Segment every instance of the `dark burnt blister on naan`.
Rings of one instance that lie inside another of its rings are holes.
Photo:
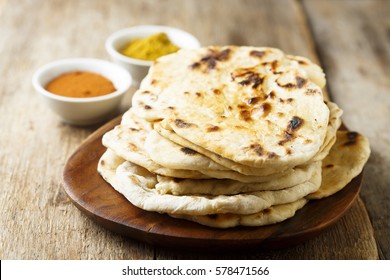
[[[211,47],[209,48],[208,49],[208,53],[200,59],[200,60],[193,63],[189,66],[190,69],[195,70],[199,70],[206,73],[209,72],[217,67],[217,64],[225,61],[229,60],[230,56],[232,52],[232,49],[228,47],[221,50],[219,50],[216,48]]]

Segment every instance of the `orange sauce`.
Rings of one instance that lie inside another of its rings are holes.
[[[95,97],[105,95],[116,91],[116,89],[111,81],[99,74],[83,71],[77,71],[66,73],[61,75],[49,82],[46,86],[46,90],[52,93],[63,96],[69,97],[82,98]]]

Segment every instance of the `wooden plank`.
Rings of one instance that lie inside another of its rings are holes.
[[[38,97],[31,85],[31,76],[37,67],[50,61],[66,57],[84,56],[105,58],[104,41],[110,32],[109,25],[125,26],[127,17],[104,16],[106,12],[122,3],[103,1],[96,4],[79,1],[8,1],[1,12],[0,25],[0,42],[8,42],[0,45],[0,73],[2,80],[0,87],[0,113],[1,117],[0,150],[0,179],[2,177],[0,203],[0,259],[152,259],[154,254],[152,247],[116,235],[95,224],[81,213],[70,201],[64,192],[62,184],[62,170],[67,159],[80,144],[97,126],[85,128],[73,127],[60,123],[58,117],[52,113]],[[130,2],[125,8],[130,9]]]
[[[390,19],[390,2],[367,0],[356,1],[348,0],[343,1],[332,0],[328,1],[303,1],[313,29],[315,39],[327,74],[329,87],[333,98],[344,111],[343,120],[350,129],[357,130],[368,136],[371,144],[372,153],[365,170],[364,186],[362,190],[362,197],[367,207],[375,232],[380,252],[383,258],[390,259],[390,203],[390,191],[389,187],[390,175],[388,171],[390,167],[390,135],[388,127],[388,122],[390,118],[390,97],[389,93],[390,83],[389,77],[390,67],[390,46],[389,41]]]
[[[306,242],[293,247],[274,250],[260,250],[232,252],[230,254],[214,252],[195,253],[181,250],[174,251],[162,249],[157,250],[157,258],[166,259],[251,259],[292,260],[317,259],[321,260],[336,259],[378,259],[375,242],[372,233],[372,229],[361,216],[366,216],[363,202],[359,198],[343,218],[331,228],[315,238]]]

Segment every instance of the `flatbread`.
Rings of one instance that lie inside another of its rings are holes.
[[[155,131],[151,131],[148,135],[145,142],[144,147],[151,159],[156,163],[167,168],[191,170],[196,170],[205,175],[211,178],[226,179],[230,179],[246,183],[256,183],[277,180],[281,177],[292,176],[296,175],[295,170],[291,169],[285,172],[281,172],[265,176],[245,175],[233,170],[231,170],[219,164],[207,157],[187,147],[184,147],[173,142],[162,136]],[[298,166],[296,169],[306,169],[306,166]]]
[[[363,168],[369,157],[370,153],[370,149],[368,139],[361,134],[349,131],[337,131],[337,140],[336,142],[330,151],[329,155],[322,161],[322,183],[319,190],[307,196],[308,199],[319,199],[327,197],[341,190],[355,177],[362,172]]]
[[[325,101],[330,111],[329,124],[328,122],[327,132],[326,136],[322,145],[320,149],[320,152],[315,155],[311,160],[312,161],[320,161],[324,159],[328,154],[330,150],[336,141],[336,134],[342,123],[341,118],[343,112],[342,109],[337,106],[337,104],[329,101]]]
[[[272,206],[257,213],[248,215],[226,214],[202,215],[204,216],[196,215],[195,216],[189,215],[174,215],[170,214],[173,218],[183,219],[191,221],[207,226],[217,228],[229,228],[239,226],[263,226],[278,223],[290,218],[294,216],[296,212],[304,206],[308,201],[307,199],[303,198],[294,202],[285,204],[277,205]]]
[[[284,172],[291,172],[292,167],[278,168],[257,168],[243,165],[221,156],[204,148],[197,145],[178,135],[172,130],[163,126],[165,122],[161,121],[154,124],[154,128],[159,134],[177,144],[195,151],[208,157],[215,162],[232,170],[244,175],[253,176],[266,176],[278,174]],[[215,174],[210,177],[221,178],[231,178],[231,177],[219,175],[216,174],[224,174],[220,171],[214,170],[203,170],[204,174]]]
[[[308,181],[293,187],[281,190],[273,191],[260,191],[243,194],[210,196],[204,195],[192,195],[176,196],[168,194],[160,194],[152,185],[157,183],[156,176],[145,169],[130,162],[125,162],[116,169],[116,189],[121,193],[134,205],[145,210],[163,213],[195,215],[202,215],[228,213],[239,214],[250,214],[257,213],[273,205],[282,204],[293,202],[315,191],[320,187],[321,181],[321,172],[317,173]]]
[[[97,168],[98,173],[102,176],[104,180],[110,184],[114,189],[118,185],[115,180],[116,180],[115,176],[116,168],[120,165],[126,161],[122,158],[116,155],[112,150],[108,149],[104,152],[104,153],[99,160]]]
[[[130,109],[129,111],[125,113],[122,119],[122,123],[103,135],[102,142],[104,146],[110,149],[123,158],[147,169],[151,172],[162,175],[181,178],[196,178],[198,179],[207,178],[211,177],[194,170],[188,170],[172,169],[164,167],[154,162],[149,156],[144,147],[144,143],[147,135],[152,129],[152,124],[142,119],[136,117]]]
[[[229,169],[213,161],[201,154],[187,147],[181,146],[163,137],[156,131],[152,129],[147,136],[145,142],[144,147],[151,159],[155,162],[165,167],[174,169],[197,170],[229,170]]]
[[[234,227],[239,225],[250,226],[258,226],[271,224],[280,222],[293,216],[297,210],[303,207],[308,201],[304,198],[298,199],[300,200],[285,204],[271,206],[255,214],[244,215],[228,214],[198,215],[188,215],[170,214],[172,217],[177,218],[190,220],[210,227],[223,228]],[[116,180],[116,170],[118,166],[122,164],[125,160],[119,157],[113,152],[111,150],[107,150],[102,156],[98,164],[98,171],[105,180],[120,193],[120,189],[117,188],[118,184]],[[156,181],[152,179],[149,181],[144,181],[145,186],[152,188]]]
[[[255,192],[253,191],[277,190],[286,189],[303,183],[311,179],[316,174],[321,172],[321,162],[317,162],[311,164],[305,165],[295,169],[293,172],[279,178],[267,181],[256,183],[245,183],[233,180],[225,179],[207,179],[203,180],[185,179],[181,179],[162,176],[157,176],[157,180],[158,182],[155,187],[160,194],[187,195],[196,195],[200,194],[205,195],[232,195],[242,193]]]
[[[325,101],[321,90],[325,85],[325,77],[321,68],[306,58],[288,55],[277,49],[229,46],[225,47],[212,46],[195,50],[185,50],[157,59],[132,100],[133,107],[125,113],[120,124],[103,136],[103,145],[108,148],[99,161],[97,168],[102,177],[131,203],[144,210],[167,214],[176,218],[189,220],[212,227],[223,228],[239,226],[260,226],[280,222],[291,217],[311,199],[321,199],[339,191],[361,172],[370,154],[368,140],[362,135],[355,132],[340,131],[342,110],[334,103]]]
[[[227,178],[244,182],[262,182],[261,177],[271,172],[277,172],[275,177],[281,177],[281,170],[269,169],[263,169],[249,168],[230,161],[219,156],[205,149],[201,148],[178,136],[172,131],[168,131],[159,126],[159,124],[155,124],[156,130],[165,135],[165,137],[153,131],[146,138],[145,148],[152,160],[165,167],[181,169],[197,170],[211,177],[218,178]],[[314,158],[310,160],[312,162],[322,160],[328,154],[331,147],[334,143],[336,139],[335,137],[337,129],[340,128],[342,111],[335,103],[330,102],[326,102],[330,111],[329,124],[327,128],[326,136],[318,154],[316,154]],[[255,178],[247,177],[254,173],[259,174]],[[245,172],[247,176],[240,175],[239,172]],[[180,142],[182,144],[186,144],[187,146],[180,145],[174,141]],[[227,171],[234,167],[235,172]]]
[[[160,59],[150,69],[147,80],[135,94],[133,98],[133,104],[136,114],[150,121],[157,121],[163,119],[164,127],[172,130],[178,135],[196,145],[239,164],[257,168],[284,170],[305,163],[318,152],[325,138],[329,115],[329,109],[324,103],[321,87],[311,80],[312,75],[295,60],[289,58],[278,49],[228,46],[230,47],[211,47],[188,51],[183,50]]]
[[[323,162],[322,167],[322,178],[321,187],[317,190],[303,198],[287,203],[271,206],[252,214],[234,214],[230,213],[208,214],[182,214],[181,211],[170,213],[173,217],[189,220],[212,227],[226,228],[240,225],[253,226],[259,226],[279,222],[290,217],[306,203],[306,199],[320,199],[332,195],[344,187],[356,176],[361,172],[364,165],[367,162],[370,152],[368,140],[362,135],[355,132],[341,131],[337,131],[337,141]],[[130,188],[135,186],[127,183],[122,184],[117,181],[116,172],[117,167],[128,164],[121,158],[108,149],[99,162],[98,170],[105,180],[111,184],[118,192],[124,193],[128,193]],[[158,182],[152,174],[146,170],[132,165],[131,169],[135,168],[136,172],[129,170],[127,176],[132,177],[133,184],[140,186],[144,186],[144,190],[148,188],[154,197],[155,193],[155,187]],[[153,198],[148,197],[144,203],[153,203]],[[197,204],[201,201],[195,199],[192,203]],[[195,198],[197,196],[185,196],[186,200],[189,197]],[[159,203],[159,199],[155,199],[154,203]]]

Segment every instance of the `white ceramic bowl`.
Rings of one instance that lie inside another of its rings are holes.
[[[128,71],[114,63],[103,60],[90,58],[73,58],[69,59],[60,60],[49,63],[39,68],[33,76],[32,83],[35,89],[54,112],[55,112],[67,123],[78,125],[87,125],[101,122],[118,109],[121,101],[125,94],[129,89],[132,82],[132,78]],[[75,71],[86,71],[96,73],[101,75],[113,82],[116,91],[106,95],[96,97],[82,98],[66,97],[54,94],[44,89],[48,82],[62,74]]]
[[[127,69],[131,74],[135,83],[139,84],[146,75],[152,63],[152,61],[143,60],[131,58],[120,53],[119,50],[123,49],[131,40],[146,37],[161,32],[166,33],[170,40],[181,49],[193,49],[201,47],[199,41],[192,35],[182,30],[175,28],[166,26],[154,25],[141,25],[119,30],[108,37],[105,43],[105,47],[113,62],[117,63]]]

